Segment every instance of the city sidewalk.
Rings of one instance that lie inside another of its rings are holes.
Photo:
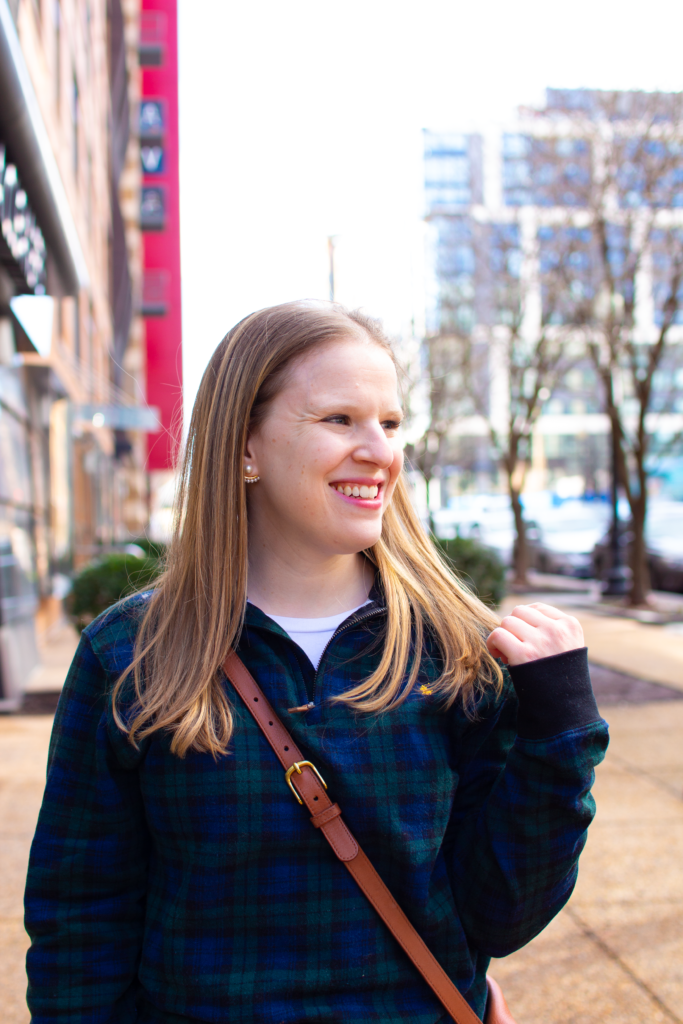
[[[567,906],[544,932],[518,953],[492,964],[491,970],[503,987],[511,1009],[520,1024],[683,1024],[683,807],[683,630],[679,623],[653,625],[599,603],[598,595],[578,586],[572,590],[509,595],[501,605],[503,615],[516,604],[542,600],[577,616],[582,625],[592,664],[604,667],[593,674],[601,712],[610,724],[611,741],[605,762],[597,769],[594,793],[598,810],[581,861],[577,887]],[[672,619],[680,616],[680,597],[669,602]]]
[[[491,965],[491,973],[500,981],[518,1024],[680,1024],[683,1019],[683,738],[683,699],[626,706],[607,706],[600,709],[610,724],[611,744],[605,762],[597,769],[594,793],[598,810],[580,864],[578,883],[569,904],[542,934],[520,951]]]
[[[27,1024],[30,1018],[25,1001],[26,981],[24,963],[28,940],[23,927],[23,890],[30,846],[43,793],[47,752],[52,722],[52,715],[1,715],[0,720],[0,1000],[2,1024]]]
[[[593,614],[587,611],[562,604],[564,608],[577,616],[581,622],[592,662],[683,691],[683,627],[678,623],[661,626],[651,625],[627,618]]]
[[[48,747],[55,706],[78,641],[73,625],[61,618],[51,626],[38,641],[42,664],[33,674],[27,686],[27,695],[24,707],[30,714],[0,715],[0,1002],[3,1024],[24,1024],[30,1020],[25,999],[26,982],[24,962],[28,941],[23,926],[23,890],[30,846],[43,794]]]
[[[683,820],[683,671],[675,675],[683,637],[672,630],[581,607],[578,593],[516,595],[506,599],[503,612],[517,603],[538,599],[565,607],[583,622],[592,661],[607,667],[598,689],[606,702],[600,706],[611,727],[612,740],[606,761],[598,768],[595,792],[598,810],[581,863],[578,885],[571,901],[546,930],[523,950],[491,965],[520,1024],[683,1024]],[[0,1000],[3,1024],[28,1024],[23,965],[27,941],[22,924],[22,894],[29,849],[42,794],[52,714],[40,713],[52,709],[77,641],[71,627],[63,623],[52,630],[43,647],[44,669],[32,679],[27,707],[39,713],[0,716]],[[636,676],[664,685],[638,684]]]

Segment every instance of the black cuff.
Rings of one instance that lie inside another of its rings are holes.
[[[584,647],[508,668],[519,701],[518,734],[521,738],[536,739],[545,738],[598,721],[600,716],[592,689],[588,665],[587,648]]]

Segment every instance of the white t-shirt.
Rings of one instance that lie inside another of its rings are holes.
[[[339,626],[350,616],[370,602],[369,600],[354,608],[331,616],[319,618],[308,618],[288,617],[273,615],[268,616],[274,621],[291,637],[306,654],[313,665],[317,669],[324,650],[328,643]]]

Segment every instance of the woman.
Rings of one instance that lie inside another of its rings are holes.
[[[253,313],[226,335],[205,372],[193,412],[180,487],[177,524],[166,571],[155,590],[118,603],[85,630],[60,701],[51,745],[46,792],[31,855],[27,891],[29,1002],[34,1022],[316,1022],[395,1021],[434,1024],[445,1012],[294,799],[272,752],[220,669],[230,649],[236,649],[300,747],[318,768],[365,851],[409,917],[477,1014],[484,1013],[486,964],[526,943],[549,922],[569,897],[594,806],[589,791],[608,739],[592,695],[579,622],[543,604],[519,607],[501,623],[445,568],[414,515],[402,475],[401,410],[392,351],[376,323],[332,304],[293,303]]]

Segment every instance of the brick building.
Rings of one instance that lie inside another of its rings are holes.
[[[145,430],[159,425],[146,400],[144,322],[139,318],[143,245],[139,224],[140,154],[134,131],[139,95],[139,0],[0,0],[0,488],[0,707],[13,705],[35,658],[35,627],[44,628],[55,613],[59,576],[90,561],[98,552],[141,535],[148,521]]]

